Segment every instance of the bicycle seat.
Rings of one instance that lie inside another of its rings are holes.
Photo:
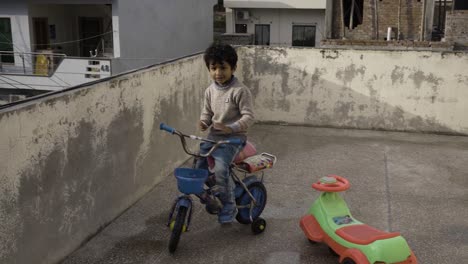
[[[346,226],[336,230],[335,233],[347,241],[356,244],[363,245],[367,245],[377,240],[389,239],[395,237],[400,236],[400,232],[391,232],[391,233],[379,230],[375,228],[365,224],[354,225]]]
[[[245,146],[244,147],[238,154],[234,160],[234,163],[239,163],[245,159],[249,157],[254,156],[257,152],[255,146],[249,141],[247,141]]]

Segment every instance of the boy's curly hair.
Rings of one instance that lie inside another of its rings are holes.
[[[223,61],[227,62],[231,67],[232,68],[234,68],[237,64],[238,57],[236,52],[234,48],[228,44],[214,43],[213,44],[209,46],[206,50],[204,54],[204,58],[206,66],[209,68],[209,64],[212,63],[217,63],[222,64]]]

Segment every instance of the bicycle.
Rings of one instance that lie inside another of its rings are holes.
[[[209,158],[215,149],[222,144],[242,144],[243,142],[239,139],[215,141],[192,135],[185,134],[161,122],[160,129],[175,135],[179,136],[184,152],[194,157],[192,168],[175,168],[174,173],[177,180],[178,189],[182,194],[177,197],[171,208],[167,224],[171,231],[169,246],[169,252],[174,253],[177,248],[182,233],[189,231],[190,224],[193,210],[193,201],[191,195],[197,196],[201,201],[209,199],[217,199],[210,189],[214,186],[214,174],[208,170],[195,168],[197,158]],[[237,221],[242,224],[250,224],[253,234],[260,234],[266,229],[266,221],[260,216],[264,209],[267,201],[267,192],[263,183],[264,169],[272,167],[276,162],[276,156],[266,153],[256,154],[256,150],[249,141],[230,166],[230,175],[234,181],[235,185],[235,199],[238,212],[236,216]],[[186,138],[213,143],[213,147],[205,154],[190,151],[187,147]],[[206,209],[208,213],[214,214],[217,212],[210,208],[207,203]],[[262,175],[257,175],[259,171]],[[213,164],[209,166],[212,168]]]

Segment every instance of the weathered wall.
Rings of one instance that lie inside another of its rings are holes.
[[[446,21],[446,25],[445,39],[448,41],[452,41],[461,46],[468,47],[468,10],[457,10],[453,11],[447,12]]]
[[[126,209],[186,158],[176,138],[160,131],[158,125],[162,121],[189,133],[195,132],[195,121],[199,116],[203,91],[210,82],[201,54],[170,63],[141,70],[86,86],[0,110],[0,263],[53,263],[77,248],[82,242]],[[250,87],[255,97],[256,116],[259,121],[324,126],[468,134],[467,104],[468,96],[468,54],[458,53],[346,50],[327,50],[299,48],[239,47],[240,60],[236,75]]]
[[[388,27],[393,27],[396,33],[399,24],[401,34],[400,39],[409,40],[417,40],[421,38],[421,33],[423,2],[416,0],[401,0],[401,7],[399,0],[386,1],[372,0],[363,0],[362,23],[352,30],[346,29],[345,35],[347,39],[374,39],[383,40],[387,35],[387,31]],[[342,38],[342,30],[341,5],[339,0],[333,0],[333,38]],[[429,7],[433,7],[433,0],[425,0],[428,10],[433,10]],[[433,13],[427,15],[430,22],[429,30],[432,30],[432,21]],[[398,11],[398,10],[400,10],[400,17]],[[344,27],[348,27],[347,23]],[[351,1],[347,3],[350,5]]]
[[[398,51],[333,50],[255,47],[239,48],[240,62],[239,75],[252,90],[255,97],[256,118],[262,121],[366,129],[385,129],[389,130],[468,134],[467,104],[468,98],[468,53],[454,53]]]
[[[186,132],[194,132],[201,107],[200,103],[204,88],[210,83],[202,57],[198,55],[171,63],[146,69],[87,86],[5,109],[0,112],[0,263],[54,263],[74,250],[87,238],[126,209],[186,158],[178,143],[178,139],[160,131],[159,122],[165,122]]]
[[[217,0],[172,0],[168,1],[138,0],[138,4],[133,0],[119,0],[113,2],[113,16],[118,16],[120,58],[113,59],[112,72],[117,73],[161,62],[188,54],[192,54],[203,51],[213,40],[213,8]]]

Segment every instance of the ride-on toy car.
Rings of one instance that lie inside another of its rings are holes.
[[[322,242],[328,245],[331,251],[339,256],[339,262],[343,264],[400,264],[409,263],[413,264],[417,263],[417,259],[409,247],[405,239],[397,232],[387,232],[379,230],[363,223],[353,218],[345,202],[338,193],[347,190],[350,186],[348,180],[342,177],[335,175],[331,175],[323,177],[317,182],[312,185],[313,188],[323,192],[319,197],[312,205],[307,215],[303,216],[300,221],[300,226],[310,242]]]

